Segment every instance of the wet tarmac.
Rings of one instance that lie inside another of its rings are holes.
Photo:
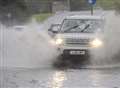
[[[119,88],[120,86],[120,68],[118,67],[114,68],[94,69],[91,68],[91,69],[86,68],[88,69],[63,69],[45,68],[36,68],[32,69],[24,68],[5,68],[0,70],[1,72],[0,76],[0,81],[1,83],[0,88]]]

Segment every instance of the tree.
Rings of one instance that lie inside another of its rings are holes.
[[[85,10],[89,10],[90,8],[89,3],[88,5],[87,0],[70,0],[70,3],[71,11],[76,11]]]
[[[30,15],[30,12],[25,3],[24,0],[0,0],[0,14],[1,12],[0,17],[0,21],[3,23],[8,24],[13,23],[13,24],[17,22],[20,22],[18,23],[22,22],[21,23],[27,21],[25,20],[28,19]]]

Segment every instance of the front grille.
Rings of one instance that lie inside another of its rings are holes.
[[[89,45],[90,39],[86,39],[74,38],[66,38],[66,39],[65,43],[68,44],[73,45],[71,44],[78,45]]]

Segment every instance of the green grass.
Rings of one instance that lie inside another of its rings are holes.
[[[38,14],[33,16],[38,22],[42,22],[51,16],[52,16],[52,13],[40,13],[42,14]]]
[[[97,0],[97,5],[98,5],[104,8],[105,9],[113,9],[117,7],[117,4],[119,7],[120,3],[120,0]]]

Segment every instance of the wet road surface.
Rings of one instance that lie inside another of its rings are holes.
[[[42,68],[34,69],[16,68],[12,68],[10,69],[6,69],[2,70],[1,68],[1,83],[0,87],[3,88],[119,88],[120,86],[120,68],[116,68],[98,69],[69,69],[61,70],[50,68]]]

